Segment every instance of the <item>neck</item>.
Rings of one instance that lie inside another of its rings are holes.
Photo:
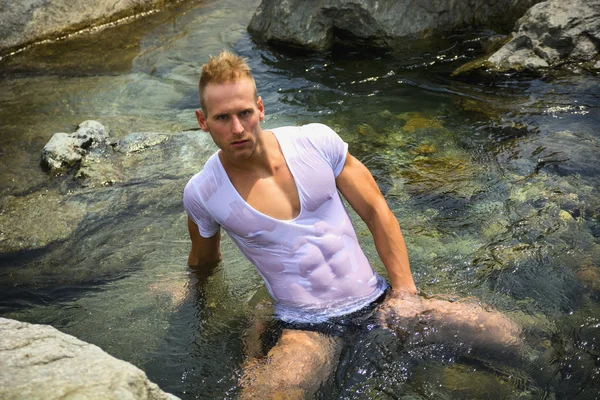
[[[275,152],[274,149],[278,149],[278,143],[271,131],[260,131],[256,137],[256,145],[249,157],[234,159],[224,157],[223,152],[220,153],[220,160],[226,170],[231,171],[247,173],[259,172],[264,171],[268,171],[272,169],[272,159]]]

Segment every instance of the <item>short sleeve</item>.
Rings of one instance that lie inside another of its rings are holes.
[[[328,162],[330,164],[336,178],[341,172],[342,172],[348,152],[348,145],[336,132],[326,125],[317,123],[305,125],[305,128],[311,132],[307,132],[310,139],[314,144],[316,148]]]
[[[200,235],[205,238],[209,238],[215,235],[219,231],[220,226],[211,215],[203,203],[200,191],[200,181],[195,175],[187,184],[184,190],[183,197],[183,201],[184,207],[188,215],[198,227]]]

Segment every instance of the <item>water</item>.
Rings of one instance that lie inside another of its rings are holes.
[[[259,277],[226,237],[223,244],[223,262],[209,277],[191,272],[185,266],[189,246],[180,196],[184,184],[214,149],[203,132],[190,133],[197,143],[175,135],[161,152],[151,150],[125,163],[125,182],[104,188],[79,186],[67,177],[50,177],[38,167],[41,149],[55,131],[71,132],[83,120],[96,119],[108,126],[117,139],[135,131],[177,132],[195,128],[196,88],[199,65],[225,47],[249,57],[267,113],[265,127],[319,121],[334,127],[350,145],[350,151],[370,168],[403,229],[416,282],[424,296],[444,293],[454,298],[473,296],[501,310],[523,326],[526,347],[518,360],[497,358],[489,354],[468,354],[441,344],[403,343],[376,329],[344,354],[340,371],[316,396],[323,399],[598,398],[600,358],[598,347],[600,275],[599,159],[600,145],[599,79],[591,75],[544,78],[501,76],[494,80],[449,78],[450,71],[476,56],[489,32],[457,33],[438,43],[380,54],[337,49],[320,55],[290,55],[252,43],[244,29],[258,2],[221,1],[190,2],[123,26],[32,49],[2,61],[0,101],[0,244],[15,236],[32,245],[21,251],[7,250],[0,256],[0,315],[30,322],[51,324],[140,367],[165,390],[187,399],[235,398],[238,393],[236,383],[256,305],[267,296]],[[378,271],[383,272],[365,226],[353,215],[364,250]],[[40,227],[56,228],[60,241],[48,239]]]

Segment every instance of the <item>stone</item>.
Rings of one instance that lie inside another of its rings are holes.
[[[111,356],[98,347],[61,332],[51,326],[31,324],[0,317],[0,398],[8,400],[15,399],[42,399],[46,400],[70,398],[83,399],[116,399],[177,400],[176,396],[164,392],[155,384],[148,380],[144,372],[131,364]]]
[[[15,195],[0,196],[0,253],[13,253],[41,249],[59,242],[74,240],[78,230],[88,228],[96,221],[114,217],[128,208],[131,201],[142,208],[164,203],[171,207],[173,201],[179,207],[181,192],[187,180],[201,168],[198,160],[207,159],[217,148],[208,135],[199,134],[197,130],[174,133],[148,132],[134,132],[115,143],[110,143],[103,125],[94,121],[85,121],[75,133],[57,135],[65,146],[46,145],[43,154],[46,163],[54,163],[54,172],[66,171],[71,164],[75,172],[58,179],[56,187]],[[87,224],[80,224],[86,218]]]
[[[479,25],[494,27],[504,26],[508,32],[513,23],[532,5],[540,0],[527,0],[523,1],[505,0],[490,2],[458,2],[450,0],[396,0],[378,1],[356,0],[327,0],[316,2],[307,2],[300,0],[262,0],[247,29],[254,38],[270,43],[319,51],[328,49],[337,43],[384,48],[393,47],[406,38],[425,38],[461,27]]]
[[[529,9],[525,15],[517,21],[511,40],[487,59],[491,68],[498,71],[516,70],[516,71],[545,69],[585,62],[590,62],[590,67],[598,70],[598,61],[600,46],[600,0],[575,0],[567,2],[560,0],[549,0],[538,4]]]
[[[118,142],[115,148],[116,151],[125,154],[129,154],[139,152],[151,147],[158,145],[169,139],[170,134],[157,132],[135,132],[130,134]]]
[[[55,39],[70,33],[92,26],[97,26],[139,12],[147,11],[151,9],[173,0],[127,0],[123,1],[105,0],[0,0],[0,55],[5,54],[34,42],[46,39]]]
[[[578,282],[584,287],[592,291],[600,292],[600,268],[593,265],[584,266],[577,270],[576,275]]]
[[[53,173],[59,173],[64,172],[78,165],[89,150],[107,143],[108,135],[106,128],[97,121],[89,120],[81,123],[78,127],[77,131],[71,134],[60,132],[54,134],[50,140],[44,147],[42,154],[42,165],[49,169]]]
[[[62,194],[55,190],[44,190],[23,196],[6,196],[0,200],[0,253],[11,253],[23,250],[29,250],[43,248],[52,243],[64,240],[73,234],[86,214],[86,203],[78,201],[71,201]]]

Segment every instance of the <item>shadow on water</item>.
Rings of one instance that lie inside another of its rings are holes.
[[[185,268],[189,246],[180,196],[184,185],[212,151],[200,138],[192,147],[189,135],[172,136],[168,143],[123,160],[123,179],[110,187],[88,187],[50,178],[39,169],[39,152],[54,131],[70,131],[84,119],[97,119],[109,126],[118,139],[133,131],[178,132],[195,126],[197,66],[224,47],[248,57],[267,111],[265,127],[321,121],[333,127],[349,144],[350,151],[369,167],[403,228],[417,285],[425,296],[473,297],[507,314],[523,328],[524,348],[515,358],[489,351],[473,352],[451,344],[400,340],[390,331],[375,329],[356,339],[343,353],[338,370],[316,396],[320,399],[472,398],[527,399],[596,398],[600,388],[600,354],[598,348],[600,284],[600,136],[600,81],[594,76],[512,77],[450,79],[452,70],[479,55],[492,32],[458,33],[439,42],[375,53],[337,48],[322,54],[291,54],[252,43],[244,29],[258,2],[205,1],[94,35],[84,35],[22,54],[0,65],[2,81],[0,155],[1,221],[14,221],[1,233],[20,232],[11,213],[33,204],[41,218],[48,213],[66,226],[59,240],[0,255],[2,286],[0,314],[25,321],[51,324],[143,368],[162,388],[186,399],[236,398],[249,327],[254,323],[255,300],[264,290],[259,276],[225,236],[223,243],[224,261],[210,277],[202,279]],[[364,251],[379,272],[385,273],[364,224],[352,213]],[[44,190],[59,206],[48,211],[36,195]]]

